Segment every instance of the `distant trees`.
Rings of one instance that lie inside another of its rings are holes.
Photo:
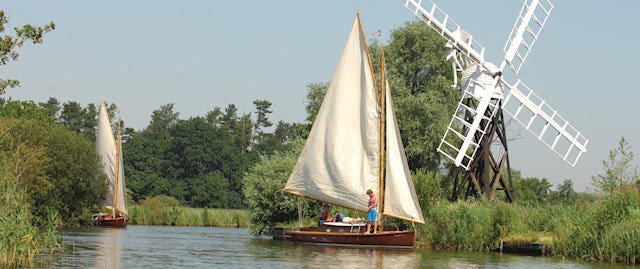
[[[279,122],[274,132],[266,130],[273,125],[269,119],[271,102],[264,100],[257,100],[253,103],[256,107],[255,122],[249,113],[239,115],[236,105],[230,104],[223,110],[217,107],[207,113],[205,117],[195,117],[184,120],[178,118],[178,113],[173,111],[173,104],[164,105],[153,112],[149,126],[140,132],[133,133],[123,147],[126,179],[132,197],[135,201],[158,195],[172,196],[185,204],[194,207],[246,208],[243,192],[242,177],[258,159],[260,155],[268,155],[283,148],[284,144],[298,137],[297,125]]]

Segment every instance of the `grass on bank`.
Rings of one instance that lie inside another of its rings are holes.
[[[574,205],[550,205],[524,206],[516,204],[492,203],[481,201],[464,201],[453,203],[445,201],[434,203],[424,212],[426,225],[417,225],[416,246],[423,248],[430,248],[450,250],[489,251],[497,249],[501,240],[522,244],[535,243],[544,243],[550,255],[593,261],[628,263],[636,264],[640,262],[640,193],[635,186],[621,189],[601,197],[594,202],[588,201],[580,201]]]
[[[159,207],[151,207],[143,204],[141,205],[131,205],[129,211],[129,223],[135,225],[162,225],[185,226],[204,226],[227,227],[238,227],[245,228],[249,226],[249,213],[247,210],[235,209],[219,209],[193,208],[181,206]]]

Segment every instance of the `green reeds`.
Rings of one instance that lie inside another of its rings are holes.
[[[603,195],[594,202],[584,201],[571,205],[529,205],[507,204],[499,202],[467,201],[451,203],[446,201],[434,202],[425,215],[426,224],[417,226],[417,247],[458,250],[481,251],[496,250],[500,241],[506,241],[513,245],[525,245],[535,243],[543,243],[547,254],[583,260],[635,264],[640,262],[640,191],[633,185]]]
[[[566,216],[562,218],[562,222],[554,232],[553,243],[550,250],[556,255],[592,261],[614,262],[635,264],[640,262],[640,193],[635,186],[621,188],[610,193],[593,203],[578,205],[572,210],[566,211]]]
[[[129,220],[131,224],[142,225],[165,225],[188,226],[204,226],[227,227],[248,227],[249,223],[249,213],[247,210],[233,209],[212,209],[194,208],[178,206],[173,206],[169,208],[156,208],[155,210],[145,205],[132,205],[129,210],[130,216]]]
[[[13,183],[11,174],[7,173],[2,173],[0,185],[0,267],[22,267],[31,266],[36,258],[41,254],[50,254],[60,249],[59,244],[59,236],[56,229],[59,221],[57,214],[53,212],[49,212],[48,220],[43,220],[44,224],[40,226],[36,225],[36,221],[30,213],[28,204],[25,197]]]

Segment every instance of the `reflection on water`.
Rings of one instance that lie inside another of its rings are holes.
[[[536,257],[487,253],[415,250],[371,249],[303,244],[267,239],[257,239],[251,236],[246,229],[228,228],[197,227],[137,226],[131,225],[124,229],[100,228],[85,228],[62,231],[65,246],[69,250],[53,258],[55,263],[45,266],[49,268],[259,268],[263,269],[270,268],[526,268],[628,268],[628,266],[616,265],[581,263],[546,257]]]

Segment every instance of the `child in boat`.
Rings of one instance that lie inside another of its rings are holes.
[[[371,189],[368,189],[366,193],[369,197],[368,206],[366,209],[368,213],[367,214],[367,228],[366,233],[369,233],[371,228],[371,223],[374,226],[373,231],[374,234],[377,233],[377,221],[376,223],[377,215],[377,200],[375,196],[375,195]]]
[[[318,226],[322,225],[327,219],[329,214],[329,205],[325,205],[321,207],[320,208],[318,214],[319,219],[318,222]]]

